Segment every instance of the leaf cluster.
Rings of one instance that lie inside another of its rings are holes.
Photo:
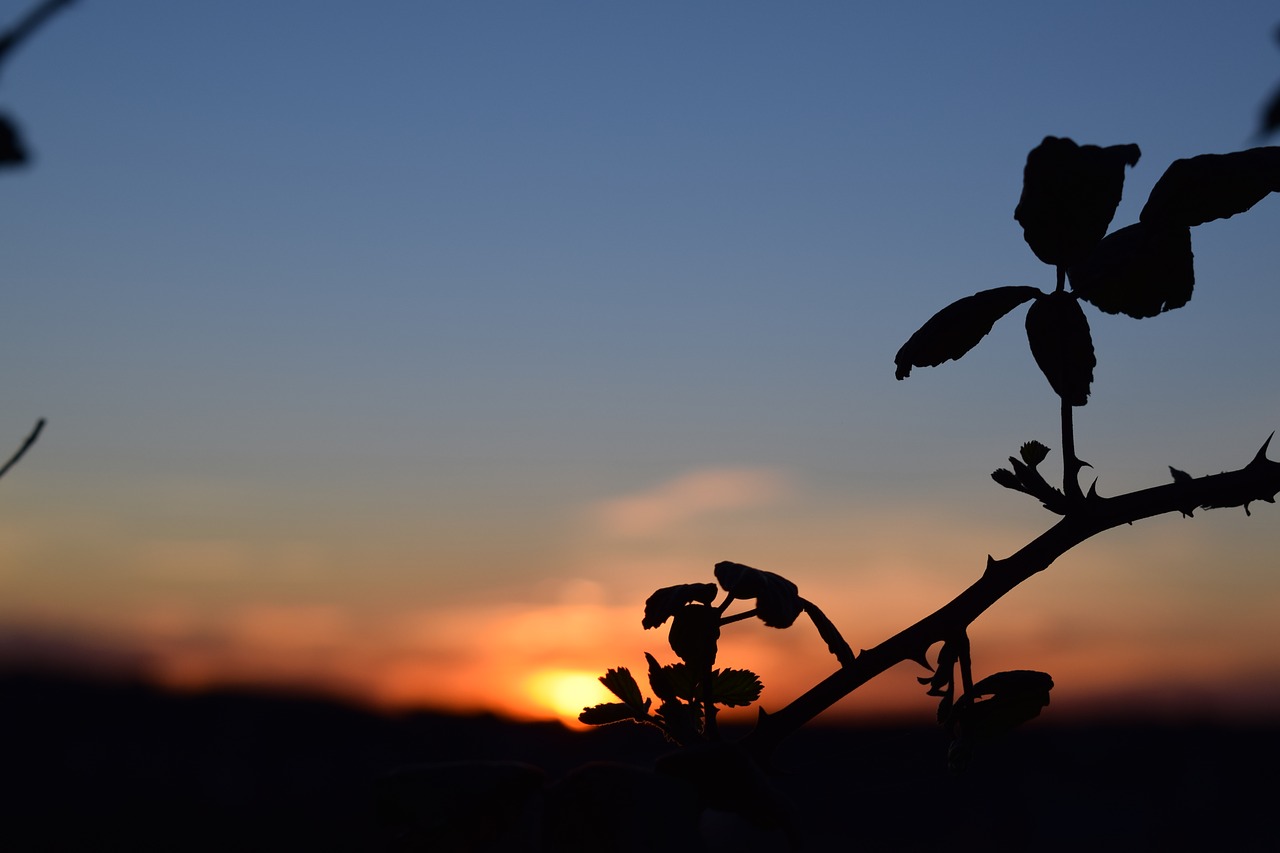
[[[1122,194],[1125,169],[1136,165],[1141,153],[1136,145],[1082,146],[1069,139],[1049,136],[1027,156],[1022,193],[1014,214],[1033,253],[1058,271],[1058,287],[1050,293],[1031,286],[1005,286],[984,290],[955,302],[939,311],[909,338],[895,356],[897,379],[906,378],[914,367],[931,367],[967,354],[1008,313],[1030,301],[1024,324],[1033,358],[1056,395],[1073,408],[1087,404],[1096,361],[1089,324],[1080,304],[1083,300],[1103,312],[1143,319],[1184,306],[1191,298],[1195,280],[1189,228],[1247,211],[1269,194],[1280,190],[1280,147],[1261,147],[1228,154],[1210,154],[1174,161],[1154,186],[1136,223],[1106,234]]]
[[[584,709],[578,720],[594,726],[632,720],[658,726],[671,741],[684,744],[715,739],[715,717],[718,707],[744,707],[757,701],[764,686],[751,670],[716,667],[720,635],[724,626],[754,618],[773,629],[790,628],[803,613],[808,616],[833,654],[844,666],[853,663],[854,654],[834,625],[817,606],[800,596],[797,585],[779,574],[724,560],[713,567],[717,583],[687,583],[657,589],[645,602],[642,627],[652,630],[670,622],[668,645],[681,662],[663,665],[647,651],[649,688],[658,701],[643,697],[639,686],[626,668],[610,669],[600,680],[620,700]],[[733,615],[726,612],[734,601],[754,602],[754,606]],[[716,604],[722,590],[726,595]]]

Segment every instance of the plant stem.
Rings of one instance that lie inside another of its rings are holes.
[[[1061,420],[1063,464],[1063,492],[1069,502],[1078,503],[1084,498],[1079,482],[1079,474],[1082,464],[1076,455],[1074,435],[1072,406],[1065,398],[1061,398]]]
[[[1016,586],[1047,567],[1069,550],[1100,532],[1162,514],[1178,512],[1189,513],[1190,509],[1244,506],[1255,500],[1273,502],[1280,489],[1280,463],[1269,460],[1261,451],[1248,465],[1239,470],[1175,482],[1110,498],[1091,497],[1078,503],[1060,521],[1009,557],[999,561],[989,557],[984,573],[948,604],[873,648],[863,652],[849,665],[843,667],[773,714],[761,713],[756,726],[741,743],[761,763],[766,765],[779,742],[862,685],[900,662],[911,660],[926,665],[926,653],[933,644],[961,634],[979,616]]]

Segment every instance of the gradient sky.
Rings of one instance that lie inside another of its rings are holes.
[[[1027,152],[1049,133],[1092,144],[1140,144],[1113,227],[1134,222],[1150,188],[1174,158],[1252,147],[1261,106],[1280,81],[1274,3],[412,2],[81,0],[16,52],[0,80],[0,108],[20,122],[36,162],[0,175],[5,310],[0,318],[0,444],[17,445],[40,415],[50,424],[31,454],[0,483],[0,631],[5,658],[92,654],[173,684],[196,686],[228,679],[327,686],[371,701],[552,714],[548,684],[669,653],[663,634],[640,629],[642,599],[656,587],[707,580],[723,558],[786,574],[838,623],[855,649],[874,645],[947,601],[980,574],[987,554],[1008,556],[1054,519],[987,476],[1029,438],[1058,449],[1057,401],[1028,354],[1019,314],[1007,319],[966,359],[894,381],[894,352],[939,307],[982,288],[1055,282],[1012,220]],[[1033,667],[1053,673],[1062,714],[1110,696],[1180,712],[1280,713],[1280,515],[1268,506],[1153,520],[1102,535],[1013,593],[972,628],[977,672]],[[1186,308],[1143,322],[1088,311],[1099,361],[1090,404],[1077,412],[1077,442],[1104,495],[1166,482],[1170,464],[1198,476],[1244,465],[1280,421],[1275,342],[1280,201],[1271,197],[1246,214],[1193,229],[1198,287]],[[810,627],[778,633],[748,622],[727,631],[720,663],[760,671],[773,708],[835,667]],[[841,705],[847,715],[906,707],[927,720],[934,707],[904,666]],[[29,4],[0,1],[2,20],[15,20]]]

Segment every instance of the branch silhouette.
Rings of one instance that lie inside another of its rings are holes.
[[[46,422],[44,418],[40,418],[35,425],[31,432],[17,450],[0,469],[0,477],[2,477],[20,460],[34,443],[43,429]]]
[[[896,377],[904,380],[915,367],[934,367],[969,353],[1004,316],[1026,304],[1025,328],[1032,357],[1060,402],[1062,483],[1056,488],[1037,469],[1051,451],[1038,441],[1029,441],[991,476],[999,485],[1032,496],[1061,519],[1017,552],[999,561],[989,555],[983,574],[946,605],[878,645],[855,655],[834,625],[782,575],[724,561],[715,566],[716,583],[684,584],[657,590],[646,603],[643,627],[655,628],[671,620],[669,646],[684,663],[663,666],[648,652],[650,687],[661,702],[656,710],[625,669],[613,670],[601,681],[621,700],[583,710],[581,722],[600,725],[632,720],[658,726],[670,741],[686,746],[715,745],[721,737],[715,722],[717,705],[753,703],[760,690],[726,694],[724,673],[737,672],[758,687],[753,672],[715,669],[721,629],[754,618],[773,628],[788,628],[806,613],[840,666],[829,676],[775,712],[760,711],[755,728],[736,746],[767,766],[779,742],[867,682],[904,660],[917,662],[932,674],[919,680],[939,702],[938,719],[953,734],[948,762],[959,771],[976,746],[1038,715],[1048,703],[1053,678],[1031,669],[996,673],[975,681],[967,628],[1009,592],[1078,545],[1106,530],[1175,511],[1190,518],[1198,508],[1248,507],[1255,501],[1274,502],[1280,487],[1280,464],[1267,458],[1270,436],[1249,463],[1238,470],[1197,478],[1171,467],[1172,483],[1108,498],[1082,489],[1073,410],[1087,405],[1097,362],[1085,306],[1142,320],[1187,305],[1194,289],[1191,228],[1243,213],[1280,187],[1280,147],[1261,147],[1228,154],[1207,154],[1173,162],[1156,183],[1136,223],[1107,233],[1121,198],[1126,170],[1140,162],[1138,145],[1079,145],[1071,139],[1048,136],[1027,155],[1021,196],[1013,214],[1032,253],[1055,270],[1055,288],[1048,292],[1032,286],[1003,286],[962,297],[936,313],[908,339],[895,355]],[[754,601],[754,608],[733,615],[726,612],[736,600]],[[941,642],[934,666],[928,651]]]
[[[7,60],[14,49],[23,42],[41,25],[51,18],[55,13],[72,4],[75,0],[46,0],[33,8],[21,19],[0,37],[0,67]]]
[[[755,728],[742,742],[754,755],[766,763],[774,748],[786,737],[868,681],[903,661],[914,661],[930,668],[926,657],[930,646],[963,635],[966,628],[1003,596],[1034,575],[1048,568],[1058,558],[1100,532],[1155,516],[1176,512],[1189,516],[1198,508],[1247,507],[1253,501],[1273,502],[1280,489],[1280,464],[1265,457],[1270,437],[1251,462],[1241,469],[1193,479],[1175,476],[1174,482],[1106,499],[1093,493],[1054,525],[1011,556],[1000,560],[989,558],[983,575],[949,603],[876,647],[863,651],[852,661],[778,711],[761,715]]]

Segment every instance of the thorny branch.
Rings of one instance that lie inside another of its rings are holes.
[[[1086,540],[1109,529],[1167,513],[1180,512],[1188,516],[1197,508],[1247,507],[1253,501],[1273,502],[1280,489],[1280,464],[1265,457],[1270,437],[1250,463],[1238,470],[1197,478],[1175,475],[1174,482],[1110,498],[1098,497],[1095,492],[1072,508],[1057,523],[1014,554],[1000,561],[990,557],[980,578],[943,607],[875,647],[867,650],[774,714],[761,711],[757,725],[742,743],[761,763],[767,764],[775,748],[783,739],[865,683],[902,661],[916,661],[927,667],[927,650],[934,644],[964,633],[967,627],[996,602],[1028,578],[1048,568],[1059,557]]]

